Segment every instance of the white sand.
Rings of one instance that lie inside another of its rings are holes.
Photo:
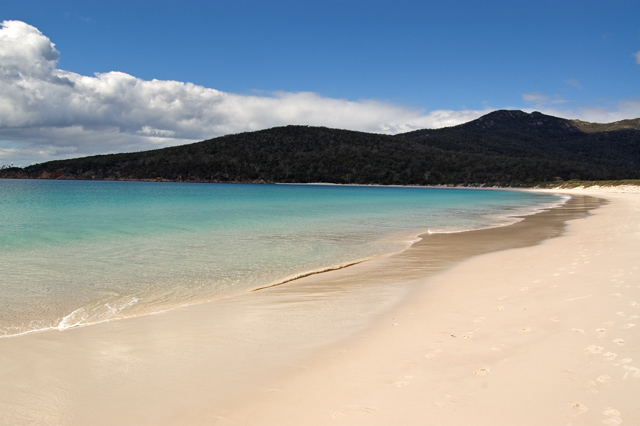
[[[155,315],[73,329],[0,340],[0,425],[409,425],[640,425],[640,204],[640,192],[631,187],[626,194],[591,188],[585,192],[611,201],[588,218],[571,221],[566,234],[538,245],[477,256],[431,278],[418,278],[411,297],[363,329],[349,312],[352,303],[363,313],[383,303],[389,309],[401,294],[396,288],[359,289],[353,273],[372,267],[364,264],[333,273],[334,285],[319,279],[306,286],[285,286],[236,298]]]
[[[422,289],[412,301],[396,309],[361,337],[314,358],[273,385],[273,391],[238,406],[219,424],[268,425],[560,425],[640,425],[640,196],[636,188],[625,194],[591,188],[588,192],[611,201],[592,216],[571,222],[567,234],[536,246],[479,256],[424,282]]]

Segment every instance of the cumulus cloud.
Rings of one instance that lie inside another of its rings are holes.
[[[636,60],[636,62],[639,66],[640,64],[640,51],[639,51],[635,53],[631,56],[634,56]]]
[[[489,111],[424,111],[371,100],[355,101],[329,98],[310,92],[277,92],[262,96],[248,96],[222,92],[214,89],[177,81],[146,81],[121,72],[98,73],[93,76],[85,76],[56,68],[60,55],[51,40],[34,27],[19,21],[3,21],[0,30],[0,152],[0,164],[14,163],[23,165],[55,159],[103,153],[143,150],[192,142],[226,134],[249,131],[290,124],[316,125],[381,133],[397,133],[422,128],[430,128],[454,125],[476,118]]]
[[[144,80],[118,71],[85,76],[57,68],[60,54],[51,40],[31,25],[18,21],[0,22],[0,165],[13,164],[24,166],[35,162],[105,153],[138,151],[193,142],[222,135],[292,124],[315,125],[371,132],[392,134],[423,128],[435,128],[455,125],[475,119],[493,110],[444,110],[428,111],[372,100],[350,100],[330,98],[311,92],[276,92],[258,96],[238,95],[179,81]],[[636,99],[621,101],[615,109],[589,108],[559,111],[552,108],[565,101],[558,96],[529,91],[521,96],[525,102],[544,112],[563,117],[605,122],[640,116],[640,101]],[[640,51],[634,55],[640,64]],[[579,84],[572,79],[567,84]]]

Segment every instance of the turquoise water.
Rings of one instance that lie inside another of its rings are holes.
[[[446,189],[304,185],[254,185],[32,180],[0,180],[0,337],[51,328],[64,328],[114,319],[157,312],[178,306],[233,296],[312,271],[333,267],[405,249],[420,233],[461,231],[509,223],[514,215],[525,214],[561,202],[555,195],[513,192]]]

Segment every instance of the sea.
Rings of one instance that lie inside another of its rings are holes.
[[[459,232],[511,224],[525,216],[563,203],[565,199],[557,195],[514,191],[447,188],[318,185],[275,185],[89,181],[25,180],[0,180],[0,339],[51,329],[64,329],[166,311],[182,306],[229,298],[288,281],[312,273],[329,270],[406,250],[425,233]]]

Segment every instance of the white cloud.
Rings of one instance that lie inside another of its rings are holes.
[[[54,70],[60,54],[55,48],[53,43],[35,28],[19,21],[4,21],[0,33],[0,50],[1,70],[3,79],[12,77],[18,79],[22,75],[45,78]]]
[[[428,127],[440,127],[458,124],[476,118],[489,111],[424,111],[371,100],[353,101],[329,98],[310,92],[279,92],[261,96],[244,96],[177,81],[146,81],[121,72],[100,73],[93,76],[84,76],[57,68],[59,53],[52,42],[34,27],[20,21],[3,21],[0,32],[0,141],[10,141],[12,148],[0,149],[0,164],[14,163],[23,165],[55,159],[103,153],[142,150],[187,143],[221,135],[291,124],[316,125],[380,133],[396,133]]]
[[[622,100],[615,103],[615,106],[607,108],[602,106],[582,107],[571,109],[564,109],[544,108],[538,110],[549,115],[571,119],[579,119],[584,121],[600,123],[608,123],[631,118],[636,118],[640,117],[640,98],[636,97]]]
[[[583,89],[583,87],[579,81],[575,79],[571,78],[565,81],[566,84],[575,88],[579,89]]]
[[[371,132],[394,134],[418,129],[451,126],[472,120],[494,109],[425,111],[373,100],[350,100],[330,98],[311,92],[277,92],[264,95],[249,96],[223,92],[189,83],[175,81],[143,80],[121,72],[100,73],[93,76],[85,76],[56,68],[60,54],[51,41],[34,27],[20,21],[3,21],[0,27],[0,165],[12,163],[23,166],[35,162],[105,153],[136,151],[189,143],[222,135],[291,124],[315,125]],[[599,107],[568,110],[552,110],[564,101],[559,96],[530,92],[522,95],[522,99],[543,112],[563,117],[605,122],[640,116],[640,101],[636,99],[621,101],[613,110]],[[640,61],[640,51],[635,57]]]
[[[523,100],[527,102],[537,102],[546,101],[548,97],[545,95],[541,94],[537,92],[527,92],[529,93],[524,93],[522,96]]]
[[[631,56],[633,56],[636,58],[636,62],[639,66],[640,64],[640,51],[639,51],[635,53]]]
[[[522,94],[522,99],[526,102],[533,103],[538,106],[541,106],[551,104],[560,104],[566,101],[558,95],[548,95],[537,92],[530,92]]]

